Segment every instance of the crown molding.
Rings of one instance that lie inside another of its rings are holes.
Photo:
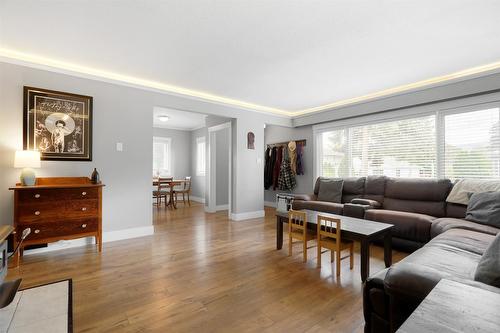
[[[0,61],[74,76],[127,86],[171,95],[184,97],[205,102],[234,107],[240,109],[279,116],[291,119],[319,112],[327,111],[346,106],[373,101],[379,99],[453,83],[500,72],[500,61],[495,62],[462,70],[456,72],[394,87],[351,98],[344,99],[323,105],[294,111],[281,109],[265,106],[199,91],[155,81],[148,80],[66,62],[4,48],[0,48]]]

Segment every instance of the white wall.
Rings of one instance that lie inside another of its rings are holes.
[[[230,129],[226,128],[215,132],[216,140],[216,205],[219,206],[227,205],[229,201],[229,151]]]
[[[153,128],[153,136],[158,137],[171,138],[171,147],[172,151],[171,158],[171,162],[172,176],[176,179],[182,179],[187,176],[191,176],[191,132],[189,131],[161,128]]]
[[[313,185],[313,157],[314,147],[312,126],[305,126],[294,128],[270,125],[267,125],[264,131],[264,140],[266,145],[294,140],[306,139],[306,145],[303,151],[303,157],[304,175],[296,175],[297,187],[290,193],[298,193],[303,194],[308,193],[312,193]],[[264,199],[267,204],[271,203],[275,203],[276,194],[285,192],[277,190],[275,192],[272,188],[264,191]],[[264,146],[264,152],[267,147],[268,146]]]

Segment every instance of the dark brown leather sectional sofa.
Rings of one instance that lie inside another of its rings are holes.
[[[449,179],[420,179],[373,177],[345,178],[342,203],[318,202],[319,178],[312,195],[297,195],[293,205],[293,209],[310,209],[346,215],[394,224],[393,237],[394,248],[415,252],[391,267],[373,275],[365,282],[363,296],[365,323],[365,332],[394,332],[409,316],[442,278],[451,279],[500,293],[500,289],[474,281],[475,270],[482,255],[500,229],[464,220],[467,206],[446,203],[446,199],[453,185]]]

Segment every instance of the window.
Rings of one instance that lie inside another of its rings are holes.
[[[441,111],[428,115],[396,120],[392,120],[363,125],[351,125],[319,133],[317,137],[317,172],[319,176],[334,177],[381,175],[393,177],[430,177],[500,179],[500,107],[465,110]]]
[[[206,153],[205,142],[205,137],[198,137],[196,141],[197,145],[196,146],[196,172],[197,176],[205,176]]]
[[[171,139],[162,137],[153,137],[153,176],[157,177],[159,176],[163,177],[172,175],[171,164]]]
[[[456,114],[448,114],[444,116],[444,176],[448,178],[472,178],[491,179],[500,178],[500,159],[499,155],[500,149],[500,130],[499,126],[500,116],[499,108],[488,109]]]

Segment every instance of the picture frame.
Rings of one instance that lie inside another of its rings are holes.
[[[58,91],[24,86],[23,103],[24,114],[23,121],[23,146],[25,150],[40,150],[42,160],[75,161],[92,161],[92,129],[93,119],[92,115],[93,97]]]

